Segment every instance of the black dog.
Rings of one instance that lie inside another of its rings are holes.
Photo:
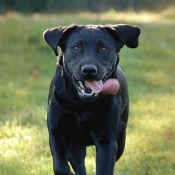
[[[86,146],[95,145],[96,149],[96,175],[113,175],[115,162],[120,158],[124,150],[125,144],[125,134],[128,117],[129,105],[127,85],[124,73],[119,65],[119,50],[125,45],[131,48],[136,48],[138,45],[138,38],[140,34],[140,30],[137,26],[123,25],[108,25],[104,26],[88,25],[72,25],[65,27],[59,27],[46,30],[43,35],[45,40],[51,47],[58,57],[57,47],[61,47],[61,52],[58,58],[58,63],[55,74],[51,83],[50,88],[48,110],[48,123],[50,146],[53,158],[54,175],[72,175],[68,162],[69,162],[77,175],[86,175],[84,161],[86,153]],[[112,87],[114,87],[114,91],[110,92]]]

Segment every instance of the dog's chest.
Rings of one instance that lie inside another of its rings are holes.
[[[68,113],[63,115],[59,117],[58,124],[58,129],[60,133],[68,135],[79,145],[92,145],[93,143],[93,137],[94,133],[99,133],[104,125],[104,119],[101,115],[100,116],[101,112],[89,112],[85,111],[80,114],[81,113]]]

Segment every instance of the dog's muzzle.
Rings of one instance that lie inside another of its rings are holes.
[[[83,65],[81,69],[81,73],[84,80],[77,80],[73,75],[68,69],[66,69],[68,73],[71,78],[74,85],[78,91],[78,93],[81,99],[88,101],[90,101],[94,99],[98,96],[99,93],[106,94],[114,94],[118,92],[120,86],[118,80],[116,79],[110,78],[111,76],[112,71],[111,71],[101,80],[94,80],[94,78],[97,73],[97,68],[93,65]]]
[[[104,94],[115,94],[119,91],[120,85],[118,80],[116,79],[111,78],[106,81],[104,77],[104,84],[102,80],[98,80],[98,81],[93,80],[77,81],[73,76],[74,81],[76,84],[78,91],[80,97],[85,100],[92,100],[96,97],[97,97],[99,93]]]

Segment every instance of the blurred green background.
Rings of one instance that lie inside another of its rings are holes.
[[[121,23],[137,25],[141,27],[142,31],[140,38],[140,46],[136,49],[131,49],[124,47],[121,51],[120,56],[121,58],[120,63],[124,70],[128,81],[130,96],[130,114],[127,131],[126,148],[122,157],[115,166],[115,175],[175,175],[175,129],[174,125],[175,121],[175,35],[175,6],[173,6],[174,1],[159,1],[159,3],[150,1],[127,0],[123,1],[109,1],[101,0],[100,2],[92,1],[61,1],[49,0],[45,1],[22,1],[2,0],[0,3],[0,109],[0,175],[49,175],[53,174],[52,167],[52,160],[48,140],[48,135],[46,123],[47,103],[47,99],[49,84],[56,68],[56,58],[53,52],[47,44],[42,40],[42,33],[48,28],[52,27],[69,25],[73,23],[80,24],[116,24]],[[89,147],[87,153],[86,161],[87,173],[91,175],[95,174],[95,151],[94,147]],[[30,2],[31,6],[27,5]]]
[[[35,12],[57,12],[55,13],[62,12],[69,12],[86,11],[101,12],[109,10],[111,8],[113,8],[118,11],[123,11],[128,10],[128,9],[137,11],[142,10],[151,10],[158,11],[163,10],[168,7],[174,5],[175,5],[175,1],[173,0],[161,0],[157,1],[149,0],[102,0],[90,0],[36,0],[1,0],[0,3],[0,9],[3,13],[4,12],[8,10],[12,10],[19,11],[24,13]]]

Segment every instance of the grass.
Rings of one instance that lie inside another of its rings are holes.
[[[46,121],[47,97],[49,84],[55,70],[56,60],[52,51],[44,42],[41,35],[46,28],[67,25],[74,23],[79,24],[101,24],[112,23],[110,24],[124,23],[135,24],[140,26],[142,30],[139,49],[134,50],[124,47],[121,53],[121,64],[125,71],[128,81],[130,96],[130,116],[127,131],[127,135],[126,148],[124,154],[115,167],[115,174],[126,175],[170,175],[175,173],[175,129],[174,125],[175,121],[175,96],[174,89],[175,81],[174,77],[175,73],[175,49],[174,35],[175,19],[171,13],[166,10],[160,14],[144,12],[135,13],[133,12],[116,12],[111,9],[108,13],[96,14],[85,12],[75,14],[45,15],[35,14],[26,16],[16,13],[9,13],[0,16],[0,32],[1,36],[0,43],[0,105],[0,174],[3,175],[48,175],[53,174],[52,167],[52,160],[49,148]],[[94,147],[89,147],[87,152],[86,165],[88,174],[91,175],[95,174],[95,151]]]

